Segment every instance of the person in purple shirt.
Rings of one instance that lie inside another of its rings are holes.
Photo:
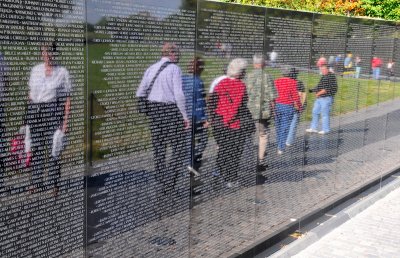
[[[161,60],[150,66],[145,72],[142,80],[136,93],[136,97],[146,97],[150,104],[148,115],[153,148],[153,154],[156,180],[163,184],[163,190],[164,194],[171,194],[174,188],[177,177],[185,162],[185,131],[191,128],[186,109],[186,100],[182,88],[182,73],[180,68],[177,64],[179,60],[180,54],[179,48],[174,43],[166,42],[162,48],[162,56]],[[172,155],[168,165],[166,161],[166,150],[169,145],[172,149]],[[154,80],[151,90],[147,92],[151,85]]]

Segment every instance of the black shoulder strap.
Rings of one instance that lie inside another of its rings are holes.
[[[170,64],[172,63],[168,61],[164,63],[163,63],[152,80],[150,84],[145,93],[145,95],[146,99],[149,95],[155,82],[155,81],[159,75],[164,69],[165,68]]]

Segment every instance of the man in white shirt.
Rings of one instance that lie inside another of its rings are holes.
[[[153,155],[155,166],[156,179],[164,184],[164,193],[170,193],[174,189],[179,170],[183,169],[185,160],[185,130],[189,129],[190,125],[186,109],[186,100],[182,88],[182,73],[180,67],[175,63],[178,63],[180,54],[178,47],[172,43],[165,43],[162,49],[162,59],[149,67],[144,74],[143,78],[136,93],[136,97],[146,97],[150,104],[148,115],[150,122],[150,128],[152,139],[153,151]],[[172,157],[167,166],[166,162],[166,149],[169,144],[172,149]],[[152,81],[154,82],[150,91],[149,91]]]

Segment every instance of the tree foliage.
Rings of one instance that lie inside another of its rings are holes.
[[[400,21],[400,0],[219,0],[225,2],[237,3],[279,8],[307,11],[340,15],[357,16],[366,16]]]

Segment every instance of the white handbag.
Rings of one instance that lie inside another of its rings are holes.
[[[64,148],[65,146],[65,133],[64,133],[59,129],[57,129],[53,136],[52,149],[52,154],[51,152],[52,157],[57,158],[60,156],[61,152]]]

